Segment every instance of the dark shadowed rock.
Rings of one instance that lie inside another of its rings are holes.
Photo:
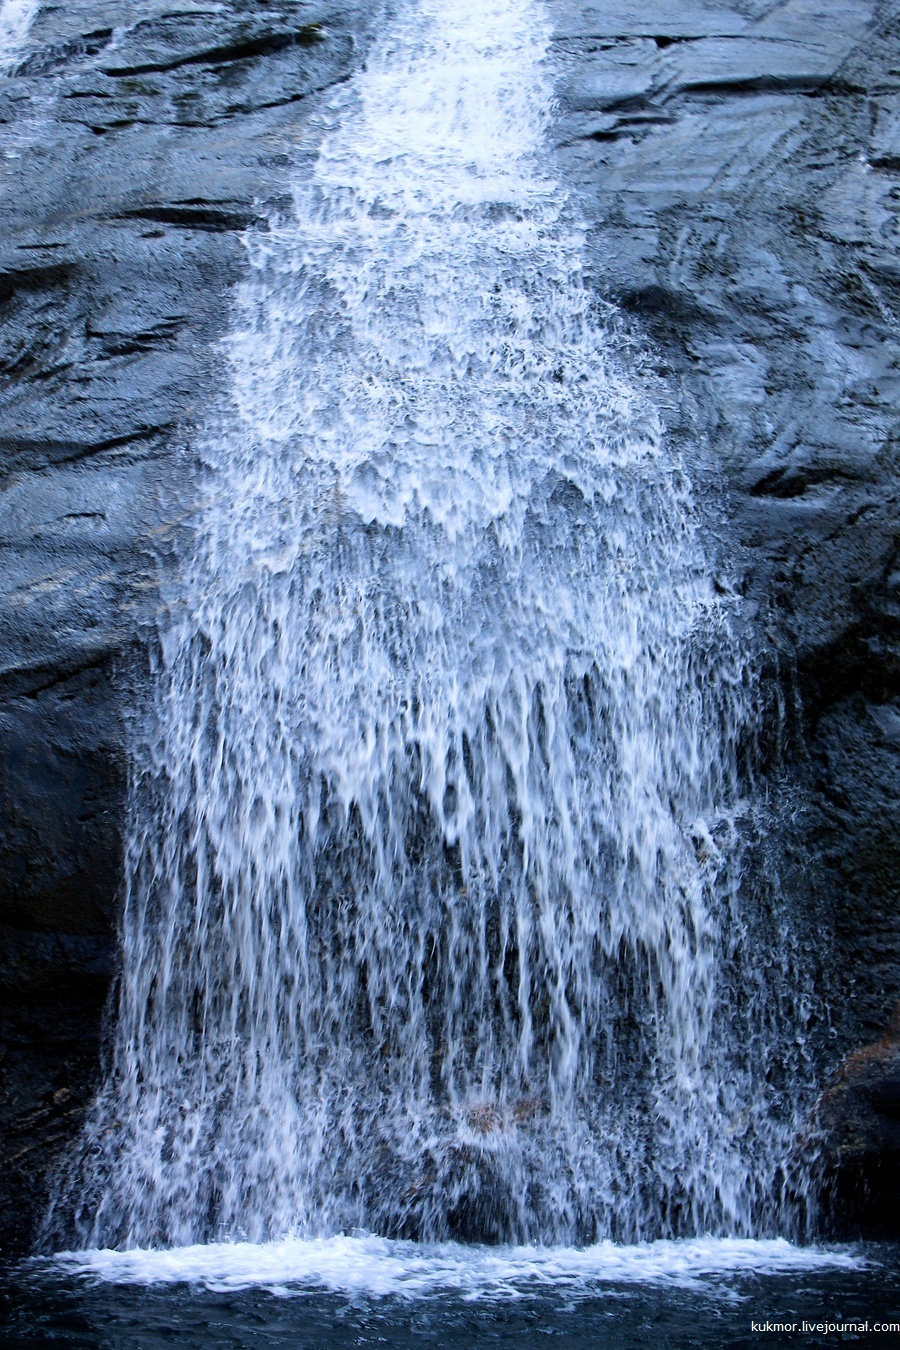
[[[824,1134],[825,1216],[834,1231],[845,1237],[895,1238],[897,1209],[900,1202],[900,1004],[882,1038],[855,1051],[843,1062],[834,1084],[822,1095],[816,1122]]]

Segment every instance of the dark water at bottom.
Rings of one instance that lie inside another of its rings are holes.
[[[541,1350],[550,1345],[627,1350],[632,1347],[750,1347],[764,1344],[900,1346],[900,1332],[874,1330],[875,1322],[900,1322],[900,1247],[881,1244],[848,1249],[860,1260],[856,1268],[779,1272],[706,1273],[703,1278],[645,1283],[601,1281],[592,1289],[560,1286],[470,1294],[438,1289],[416,1296],[277,1287],[211,1288],[199,1283],[111,1283],[96,1277],[64,1274],[30,1264],[4,1269],[0,1289],[0,1344],[6,1346],[43,1344],[149,1350],[159,1347],[290,1347],[294,1350],[342,1350],[346,1347],[509,1347],[515,1350]],[[869,1322],[868,1332],[759,1330],[759,1323]]]

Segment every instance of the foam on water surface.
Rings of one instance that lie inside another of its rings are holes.
[[[223,1291],[262,1287],[287,1296],[322,1291],[370,1297],[426,1298],[449,1291],[465,1299],[516,1298],[554,1290],[587,1296],[616,1285],[652,1285],[714,1289],[720,1279],[732,1282],[736,1277],[790,1275],[825,1270],[860,1270],[865,1258],[849,1249],[796,1246],[785,1240],[718,1239],[666,1240],[627,1246],[604,1242],[582,1249],[562,1247],[492,1247],[391,1241],[372,1236],[338,1236],[319,1240],[287,1239],[267,1244],[217,1243],[164,1250],[95,1250],[59,1254],[51,1263],[59,1272],[117,1284],[158,1285],[189,1283]]]

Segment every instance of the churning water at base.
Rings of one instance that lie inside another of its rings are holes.
[[[446,1350],[490,1346],[495,1350],[544,1350],[553,1342],[572,1350],[698,1349],[745,1350],[756,1337],[755,1323],[826,1323],[827,1330],[801,1333],[803,1345],[831,1347],[852,1322],[895,1321],[900,1281],[896,1249],[884,1246],[822,1252],[774,1241],[691,1239],[628,1248],[605,1243],[589,1249],[501,1248],[337,1237],[266,1244],[216,1244],[176,1250],[80,1253],[0,1272],[0,1325],[15,1344],[56,1344],[92,1350],[100,1345],[122,1350],[167,1346],[277,1350],[359,1350],[360,1346]],[[784,1345],[795,1337],[769,1332],[767,1342]],[[860,1339],[888,1344],[888,1334]]]
[[[474,1300],[498,1300],[532,1296],[548,1288],[587,1297],[610,1285],[715,1290],[716,1282],[746,1276],[802,1276],[818,1271],[858,1271],[867,1265],[864,1255],[848,1249],[797,1247],[782,1239],[693,1239],[626,1246],[603,1242],[587,1248],[520,1247],[506,1248],[390,1241],[374,1237],[340,1236],[315,1240],[286,1239],[272,1244],[210,1244],[166,1250],[91,1251],[59,1254],[52,1263],[57,1272],[119,1284],[200,1284],[211,1290],[240,1290],[259,1287],[287,1295],[323,1290],[372,1298],[426,1299],[444,1292]]]
[[[801,1183],[790,1162],[805,1078],[799,1030],[781,1031],[765,968],[782,980],[779,932],[762,951],[741,917],[738,745],[753,715],[750,677],[709,574],[688,483],[646,398],[623,371],[613,322],[584,284],[580,221],[545,167],[544,131],[552,110],[546,17],[533,0],[425,0],[408,8],[340,100],[312,178],[296,187],[293,218],[249,239],[252,266],[229,344],[233,397],[206,439],[207,493],[177,613],[161,640],[155,712],[135,749],[117,1032],[109,1071],[50,1225],[90,1247],[335,1236],[358,1228],[395,1238],[553,1244],[785,1230]]]

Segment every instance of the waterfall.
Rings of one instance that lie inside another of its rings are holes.
[[[38,0],[3,0],[0,10],[0,74],[7,74],[14,63],[18,52],[24,41],[39,7]]]
[[[294,185],[292,215],[248,236],[249,267],[226,348],[231,391],[205,433],[199,515],[158,652],[154,708],[134,741],[117,1022],[108,1071],[56,1207],[84,1244],[129,1246],[366,1230],[388,1236],[572,1243],[709,1233],[752,1234],[784,1226],[796,1110],[773,1076],[787,1063],[768,998],[766,956],[742,912],[740,742],[755,715],[752,673],[733,631],[733,602],[714,587],[688,479],[624,350],[612,311],[598,302],[583,276],[583,223],[551,171],[545,136],[553,110],[548,21],[536,0],[422,0],[401,10],[361,73],[335,99],[316,168]]]

